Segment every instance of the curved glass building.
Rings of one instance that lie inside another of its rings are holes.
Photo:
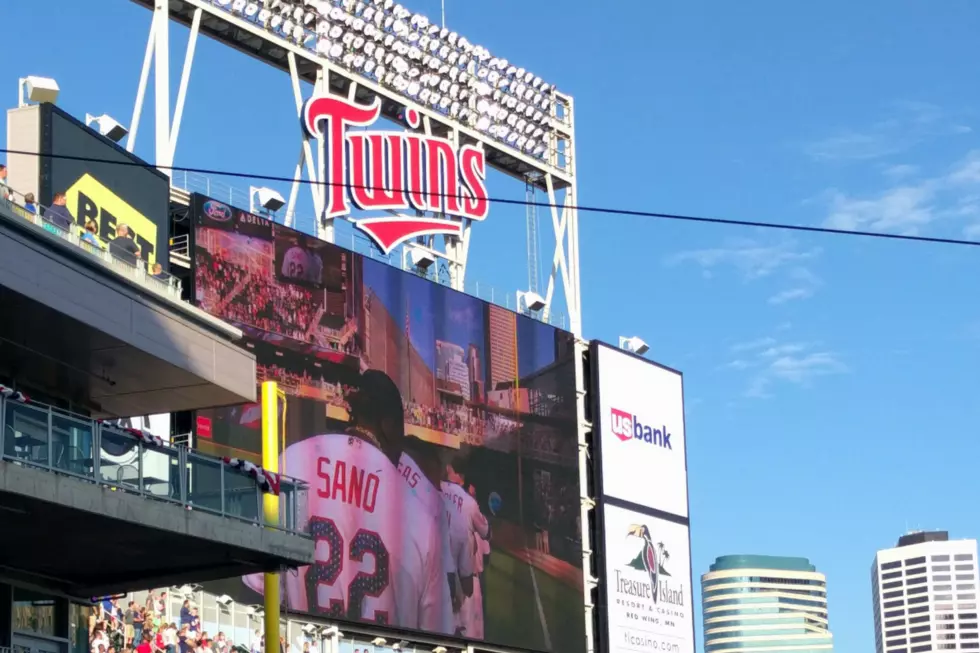
[[[824,653],[833,649],[832,635],[829,629],[825,577],[805,558],[752,555],[720,556],[702,578],[702,599],[705,653],[778,653],[782,652],[807,653]]]

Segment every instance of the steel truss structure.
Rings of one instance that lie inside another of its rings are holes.
[[[547,321],[559,282],[563,291],[571,332],[581,337],[581,306],[577,198],[574,137],[574,106],[572,97],[553,91],[547,152],[540,158],[525,153],[350,70],[227,10],[211,0],[132,0],[153,12],[127,144],[129,151],[134,149],[152,65],[154,73],[155,160],[166,173],[173,164],[198,37],[203,34],[289,73],[298,116],[304,101],[301,82],[313,84],[314,94],[332,93],[365,103],[381,98],[383,116],[396,121],[407,107],[419,112],[425,134],[448,138],[458,146],[469,144],[482,148],[491,167],[543,191],[550,208],[555,247],[540,317]],[[293,181],[286,211],[287,225],[293,220],[298,193],[305,177],[310,185],[315,213],[323,215],[324,187],[316,182],[323,180],[322,141],[315,150],[306,134],[297,125],[298,159],[292,174]],[[433,236],[411,247],[419,247],[449,264],[451,286],[463,290],[472,232],[470,221],[464,219],[461,238],[449,237],[439,244]],[[170,112],[169,21],[191,28],[172,118]],[[317,220],[317,237],[334,242],[333,218]]]
[[[560,283],[575,343],[576,416],[579,458],[586,639],[587,653],[596,651],[593,623],[593,597],[599,580],[594,577],[590,528],[595,502],[588,484],[592,476],[591,425],[587,420],[587,342],[581,340],[582,332],[577,194],[574,136],[574,105],[571,97],[553,90],[546,153],[540,158],[512,147],[340,65],[235,14],[211,0],[131,0],[153,11],[126,149],[134,150],[152,66],[154,74],[155,161],[168,175],[173,164],[198,38],[202,34],[288,73],[297,113],[283,118],[296,121],[298,155],[286,208],[286,225],[292,225],[301,184],[308,182],[316,215],[316,236],[334,243],[334,218],[322,218],[325,204],[323,142],[312,143],[298,121],[304,102],[302,81],[313,85],[313,94],[334,94],[367,104],[380,97],[383,116],[396,122],[406,109],[415,109],[422,117],[422,128],[427,135],[447,138],[458,147],[469,144],[483,149],[489,166],[524,183],[528,199],[542,191],[548,205],[555,245],[544,295],[544,307],[536,314],[547,321]],[[447,263],[451,287],[463,291],[470,246],[473,238],[471,221],[463,219],[462,236],[409,244]],[[169,68],[171,20],[191,29],[172,117]],[[459,649],[458,645],[427,637],[417,643],[433,645],[433,651]],[[383,630],[350,624],[343,627],[350,632],[382,636]],[[337,653],[340,642],[335,638],[324,638],[323,653]],[[506,653],[506,649],[481,644],[466,647],[467,653],[482,650]],[[187,204],[187,192],[172,187],[172,201]],[[537,229],[527,255],[536,257]],[[528,283],[537,286],[537,260]]]

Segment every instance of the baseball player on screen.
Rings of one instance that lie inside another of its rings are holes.
[[[348,397],[351,419],[347,432],[317,435],[292,444],[285,450],[284,467],[288,474],[310,482],[306,505],[300,507],[316,546],[314,564],[285,575],[286,602],[290,610],[415,629],[426,629],[430,611],[442,608],[446,579],[438,557],[442,545],[437,521],[406,513],[412,502],[397,467],[404,438],[404,422],[401,396],[394,382],[380,370],[367,370],[361,375],[356,393]],[[248,576],[246,582],[256,588]]]
[[[490,532],[488,520],[482,513],[476,501],[465,489],[465,476],[457,464],[447,464],[446,469],[446,481],[442,481],[442,493],[450,525],[450,545],[458,579],[463,596],[456,614],[457,634],[474,639],[484,639],[482,588],[476,575],[477,536],[489,540]]]
[[[323,264],[320,256],[297,245],[293,245],[284,253],[281,269],[281,275],[285,278],[314,283],[319,282],[322,278],[322,270]]]
[[[440,605],[423,613],[423,628],[429,631],[453,635],[455,630],[454,607],[460,599],[456,593],[455,566],[452,559],[448,515],[445,509],[439,486],[441,466],[437,454],[427,453],[425,443],[413,437],[405,437],[405,444],[398,467],[408,488],[411,499],[420,506],[412,505],[405,510],[407,514],[424,515],[438,523],[441,542],[441,548],[430,553],[438,559],[432,564],[441,565],[446,575],[442,588],[443,593]]]

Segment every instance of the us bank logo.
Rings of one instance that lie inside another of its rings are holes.
[[[664,424],[658,427],[643,423],[637,414],[611,407],[610,423],[612,433],[621,441],[625,442],[634,441],[666,449],[672,450],[671,435]]]
[[[650,528],[644,524],[633,524],[628,529],[626,535],[628,541],[640,541],[641,545],[638,553],[626,559],[624,568],[615,570],[615,585],[617,593],[633,600],[647,601],[655,605],[663,604],[678,607],[685,607],[685,588],[683,583],[675,583],[667,567],[670,557],[669,551],[663,542],[655,542]]]

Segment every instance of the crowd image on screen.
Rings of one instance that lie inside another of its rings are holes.
[[[355,322],[341,314],[338,324],[328,312],[327,299],[343,313],[344,303],[342,292],[307,284],[285,283],[275,271],[276,264],[271,242],[255,237],[211,231],[222,240],[222,246],[210,249],[198,248],[195,255],[198,303],[203,309],[224,319],[327,349],[354,355],[358,353]]]

